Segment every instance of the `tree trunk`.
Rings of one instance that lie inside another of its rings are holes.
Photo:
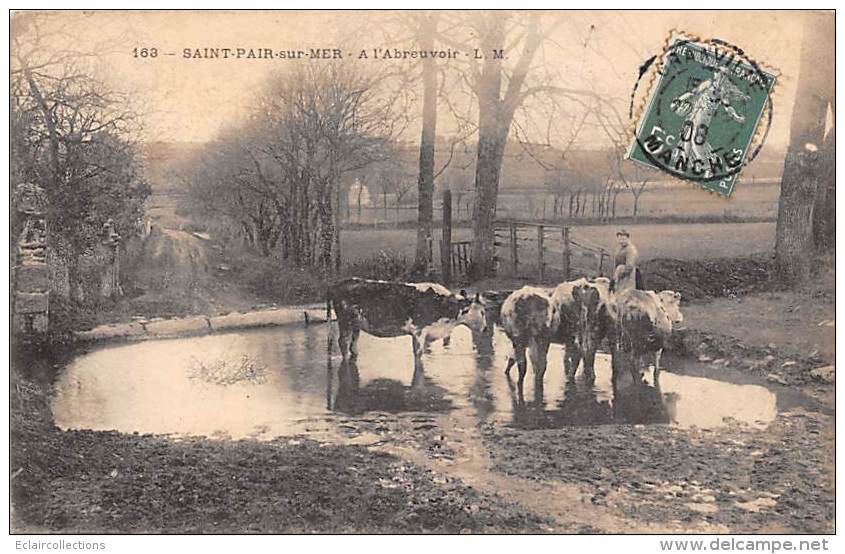
[[[632,217],[634,223],[636,223],[638,218],[638,204],[640,196],[640,194],[636,193],[632,193],[634,198],[633,210]]]
[[[830,130],[828,135],[825,139],[820,153],[819,168],[819,183],[817,187],[814,211],[813,225],[814,241],[817,251],[832,251],[835,246],[835,219],[836,215],[835,202],[835,127]]]
[[[510,121],[504,126],[500,99],[502,79],[502,70],[500,62],[494,61],[490,55],[483,62],[478,84],[479,108],[479,129],[475,181],[475,200],[473,212],[473,236],[471,277],[478,278],[491,275],[494,268],[494,217],[503,153]],[[504,20],[497,17],[491,17],[489,31],[482,41],[484,51],[488,52],[493,48],[502,48],[504,41]]]
[[[492,51],[504,49],[506,16],[498,12],[486,15],[486,31],[480,40],[484,57],[477,84],[479,110],[478,141],[475,181],[475,201],[473,211],[473,230],[472,257],[469,274],[474,279],[490,276],[495,272],[494,226],[499,182],[505,147],[515,111],[522,101],[521,90],[534,55],[542,39],[539,29],[539,15],[533,15],[527,28],[522,51],[508,81],[504,96],[502,97],[503,72],[501,60],[495,58]]]
[[[819,161],[819,151],[823,146],[825,120],[829,101],[828,91],[832,89],[829,80],[833,78],[833,18],[827,15],[806,15],[797,93],[791,121],[790,143],[785,160],[780,194],[775,249],[777,274],[784,283],[792,285],[802,282],[809,278],[814,251],[813,228],[813,213],[820,173]]]
[[[332,258],[332,254],[335,238],[334,222],[330,190],[319,202],[319,225],[320,229],[319,238],[319,265],[323,278],[327,279],[331,276],[333,269]]]
[[[488,129],[484,136],[479,138],[479,148],[476,166],[476,197],[473,214],[472,277],[477,278],[491,275],[494,269],[493,258],[495,253],[494,240],[494,225],[499,179],[507,131]],[[497,126],[496,117],[488,114],[487,118],[494,118],[494,121],[488,121],[480,128]]]
[[[334,212],[335,216],[334,233],[334,269],[335,275],[339,275],[340,273],[342,263],[340,234],[341,230],[341,186],[339,181],[339,177],[337,177],[335,193],[335,207]]]
[[[423,99],[422,127],[420,148],[418,186],[418,219],[415,264],[418,270],[425,271],[431,264],[429,244],[432,235],[435,147],[437,116],[437,69],[435,59],[429,56],[422,63]],[[420,38],[419,43],[422,50],[433,50],[438,14],[423,15],[423,22],[420,28]]]

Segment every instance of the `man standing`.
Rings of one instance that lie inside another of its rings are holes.
[[[637,267],[639,256],[637,248],[630,239],[630,235],[626,229],[620,229],[616,234],[619,245],[614,258],[613,287],[615,291],[619,292],[634,288],[642,290],[643,288],[642,278],[638,267]]]

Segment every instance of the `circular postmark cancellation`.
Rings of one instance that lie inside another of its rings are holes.
[[[705,40],[674,36],[662,54],[652,58],[643,65],[632,95],[629,115],[633,117],[633,102],[647,75],[651,73],[654,85],[650,91],[628,155],[631,160],[684,180],[691,181],[708,190],[727,196],[732,195],[738,174],[756,156],[763,144],[771,124],[773,111],[771,95],[777,76],[764,70],[741,49],[718,39]]]

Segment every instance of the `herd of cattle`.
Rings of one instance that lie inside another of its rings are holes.
[[[660,357],[675,325],[684,320],[680,310],[680,294],[672,291],[612,290],[610,279],[600,277],[590,280],[583,278],[562,283],[553,288],[526,286],[509,294],[501,303],[496,300],[497,293],[476,294],[471,298],[463,290],[456,294],[438,283],[408,283],[352,278],[331,285],[327,292],[327,316],[334,310],[338,326],[337,342],[344,360],[357,358],[357,342],[361,330],[377,337],[412,336],[414,356],[420,357],[431,342],[440,339],[446,340],[457,325],[466,325],[475,332],[484,333],[498,324],[513,344],[504,371],[509,375],[514,364],[519,368],[518,388],[521,396],[529,358],[537,381],[542,384],[550,343],[564,344],[564,364],[567,380],[573,380],[580,363],[587,379],[595,379],[594,364],[596,352],[606,339],[614,360],[614,371],[621,366],[617,361],[623,358],[636,382],[640,382],[647,363],[653,361],[655,382],[659,375]]]

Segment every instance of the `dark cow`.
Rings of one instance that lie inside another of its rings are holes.
[[[559,284],[552,293],[551,297],[553,305],[559,315],[559,324],[553,335],[552,341],[565,345],[564,364],[567,380],[573,381],[579,364],[583,358],[585,376],[590,380],[595,378],[594,367],[595,353],[612,325],[607,309],[610,281],[606,278],[600,277],[590,281],[584,278]]]
[[[613,297],[610,307],[610,315],[615,321],[616,332],[614,356],[624,352],[632,357],[629,368],[636,383],[642,381],[642,374],[646,368],[645,361],[646,356],[654,355],[654,382],[659,379],[660,361],[663,350],[668,344],[674,325],[683,322],[683,316],[680,310],[681,293],[668,290],[659,292],[630,289]],[[619,363],[614,360],[614,368]]]
[[[512,367],[516,362],[519,372],[518,387],[521,398],[523,393],[523,384],[527,369],[526,349],[530,357],[535,379],[535,387],[541,388],[546,367],[548,350],[552,335],[559,322],[556,310],[547,291],[536,287],[526,286],[508,295],[502,305],[500,315],[500,323],[503,330],[509,338],[513,347],[513,352],[508,359],[505,373],[509,376]]]
[[[413,339],[414,356],[420,357],[426,345],[435,340],[448,337],[457,325],[463,324],[477,331],[484,332],[486,326],[483,301],[476,295],[475,299],[455,294],[445,287],[435,283],[406,283],[350,278],[331,285],[327,291],[327,311],[334,309],[339,327],[338,345],[344,359],[357,357],[357,341],[361,330],[377,337],[395,337],[409,334]]]

